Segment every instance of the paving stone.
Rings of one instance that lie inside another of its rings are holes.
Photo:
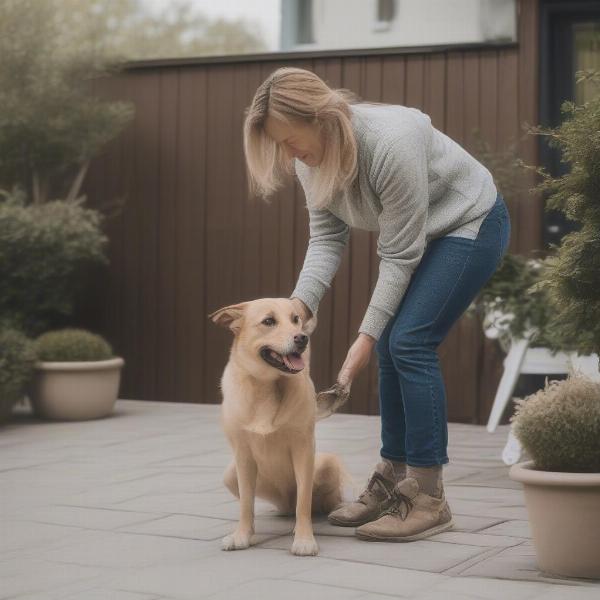
[[[455,524],[453,531],[476,531],[493,526],[503,521],[502,520],[494,517],[484,517],[469,515],[453,514],[453,520]]]
[[[284,598],[288,600],[305,600],[309,598],[325,598],[329,600],[356,600],[361,597],[362,592],[346,588],[337,587],[332,585],[324,585],[274,578],[263,578],[253,580],[206,597],[211,600],[246,600],[250,598]]]
[[[446,494],[454,514],[455,529],[423,540],[407,543],[366,542],[355,538],[355,528],[334,527],[323,514],[313,516],[313,528],[321,551],[318,557],[296,557],[290,554],[295,516],[280,516],[273,505],[257,497],[255,504],[255,534],[250,549],[231,552],[221,551],[221,538],[234,530],[239,518],[239,502],[222,483],[224,469],[231,459],[231,450],[219,424],[220,406],[119,400],[112,417],[90,422],[58,423],[39,421],[19,410],[14,423],[3,427],[0,442],[0,597],[22,600],[193,600],[212,594],[214,598],[256,597],[381,599],[385,598],[456,599],[575,600],[600,597],[600,582],[551,577],[537,571],[521,483],[511,481],[500,456],[510,427],[501,425],[492,435],[483,426],[449,423],[449,463],[443,467]],[[316,424],[317,451],[332,451],[340,457],[355,481],[344,489],[345,501],[355,500],[380,458],[380,417],[339,413]]]
[[[587,585],[585,581],[576,579],[555,577],[539,571],[536,561],[535,550],[531,545],[525,543],[518,546],[506,548],[495,555],[480,561],[461,572],[459,576],[470,576],[487,577],[511,580],[524,580],[555,583],[579,581],[583,585]],[[596,586],[596,590],[600,593],[600,584]]]
[[[438,573],[477,555],[482,551],[480,547],[421,540],[408,543],[378,542],[363,541],[357,538],[322,536],[317,539],[320,549],[320,556],[367,563],[371,563]],[[279,537],[262,543],[260,547],[286,549],[289,545],[289,539]]]
[[[111,582],[111,586],[124,590],[151,593],[181,600],[193,600],[230,589],[238,585],[255,579],[273,577],[274,573],[281,580],[308,568],[319,559],[315,557],[299,557],[276,550],[264,550],[251,547],[245,550],[231,551],[227,552],[220,550],[220,544],[213,543],[214,553],[210,556],[159,564],[149,567],[132,570],[116,575]],[[282,598],[278,594],[271,598]]]
[[[390,595],[396,597],[410,598],[419,591],[428,589],[437,583],[448,578],[443,575],[381,565],[320,558],[317,566],[289,577],[292,579],[348,587],[364,592]]]
[[[147,521],[155,516],[148,513],[137,513],[133,511],[125,511],[113,509],[108,509],[55,505],[33,510],[29,513],[31,522],[45,523],[90,529],[113,530],[125,525]]]
[[[529,522],[525,520],[510,520],[479,530],[479,533],[489,535],[503,535],[525,538],[531,538],[532,536]]]
[[[67,584],[77,581],[89,581],[101,571],[97,568],[92,566],[84,566],[76,564],[61,564],[54,562],[29,558],[25,561],[20,558],[7,561],[3,560],[0,564],[0,577],[1,585],[0,592],[3,598],[13,598],[28,594],[38,594],[50,592]]]
[[[79,565],[104,567],[127,568],[157,564],[182,559],[187,559],[191,556],[205,556],[214,551],[214,545],[207,541],[195,540],[119,532],[100,532],[85,530],[87,537],[81,539],[76,542],[66,544],[58,549],[47,550],[40,552],[40,558],[66,563],[74,563]]]
[[[470,599],[493,600],[532,600],[536,598],[546,598],[548,593],[555,587],[561,587],[566,595],[562,596],[565,600],[571,600],[570,591],[571,585],[568,593],[565,586],[558,586],[542,582],[518,581],[511,581],[500,579],[492,579],[476,577],[448,577],[429,588],[426,593],[420,592],[415,595],[414,599],[444,598],[465,597]]]
[[[226,520],[185,515],[171,515],[155,519],[147,522],[119,528],[119,531],[131,533],[140,533],[180,538],[207,540],[218,540],[235,530],[237,521]],[[291,534],[294,525],[294,521],[278,521],[272,518],[259,518],[255,518],[255,530],[256,536],[266,536],[265,538],[286,534]]]

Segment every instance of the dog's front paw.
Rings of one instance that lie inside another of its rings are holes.
[[[241,533],[237,531],[233,533],[226,536],[222,539],[222,549],[227,551],[232,550],[237,550],[249,548],[252,534]]]
[[[306,538],[300,538],[296,537],[291,548],[291,553],[295,555],[302,556],[314,556],[318,554],[319,548],[317,543],[314,537]]]

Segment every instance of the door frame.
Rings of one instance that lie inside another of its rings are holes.
[[[573,100],[575,87],[572,77],[573,41],[571,24],[593,20],[600,20],[600,0],[540,0],[540,31],[539,40],[540,72],[539,117],[541,125],[555,127],[560,123],[560,106],[564,100]],[[551,229],[558,225],[562,230],[562,235],[577,228],[577,224],[569,221],[560,213],[553,211],[544,211],[542,232],[544,245],[559,242],[560,236]],[[567,167],[560,161],[560,152],[556,149],[550,148],[544,139],[539,139],[539,162],[554,176],[564,173]]]

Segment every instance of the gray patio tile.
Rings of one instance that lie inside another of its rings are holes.
[[[29,520],[35,522],[99,530],[113,530],[125,525],[143,522],[159,516],[146,513],[138,513],[131,511],[124,511],[112,509],[93,508],[61,505],[54,505],[35,509],[29,512]]]
[[[262,550],[252,547],[248,549],[228,552],[220,550],[220,545],[212,544],[215,550],[211,556],[159,564],[152,567],[140,568],[114,575],[109,586],[123,590],[151,593],[179,600],[196,600],[200,597],[221,592],[251,580],[272,577],[275,572],[278,578],[283,579],[311,567],[309,566],[319,559],[315,557],[298,557],[285,552],[273,550]]]
[[[329,600],[356,600],[361,597],[362,592],[346,588],[337,587],[332,585],[322,585],[300,581],[292,581],[273,577],[256,579],[205,597],[211,600],[248,600],[248,598],[285,598],[285,600],[305,600],[309,598],[321,598]]]
[[[323,515],[314,515],[313,526],[322,553],[316,557],[295,557],[290,554],[295,517],[278,515],[274,507],[260,498],[256,502],[256,535],[248,551],[222,552],[220,539],[235,528],[239,515],[239,502],[225,487],[221,478],[232,453],[218,423],[219,406],[119,400],[113,417],[92,422],[46,423],[19,416],[17,422],[2,429],[0,452],[5,470],[0,472],[1,521],[0,526],[0,578],[20,594],[19,600],[169,599],[182,600],[210,594],[225,598],[228,593],[281,597],[280,588],[310,597],[328,598],[327,592],[357,598],[411,597],[429,600],[455,598],[494,600],[498,598],[548,598],[555,600],[598,597],[600,583],[544,576],[536,568],[521,484],[511,481],[500,456],[509,428],[503,425],[492,435],[481,426],[449,423],[449,464],[443,467],[446,491],[456,524],[454,530],[411,544],[368,542],[356,539],[353,528],[333,527]],[[316,424],[317,450],[336,452],[355,480],[344,489],[345,500],[354,500],[379,459],[380,418],[376,416],[338,414]],[[57,525],[32,522],[33,517],[51,519]]]
[[[429,600],[431,598],[448,598],[463,597],[471,599],[492,600],[532,600],[536,598],[546,598],[548,593],[557,587],[562,588],[563,593],[568,593],[560,598],[571,600],[570,591],[572,589],[569,585],[569,593],[565,586],[556,586],[545,582],[515,581],[474,577],[448,577],[432,586],[426,593],[421,592],[415,595],[415,599]]]
[[[84,566],[76,564],[61,564],[50,561],[31,558],[19,558],[0,562],[0,579],[2,583],[0,591],[3,598],[12,598],[27,594],[36,594],[49,593],[70,583],[91,580],[100,573],[100,569],[92,566]]]
[[[186,477],[176,473],[153,473],[148,475],[127,481],[105,485],[99,485],[82,492],[65,495],[65,500],[72,504],[91,507],[107,507],[148,494],[160,495],[162,493],[169,493],[176,492],[201,494],[221,489],[223,485],[219,478],[218,482],[206,480],[202,481],[198,476]]]
[[[543,592],[531,598],[533,600],[597,600],[599,593],[599,587],[597,583],[591,583],[587,585],[575,587],[570,585],[551,585]]]
[[[317,539],[320,549],[319,555],[325,557],[411,569],[417,569],[421,571],[441,572],[449,568],[481,553],[480,547],[421,540],[408,543],[378,542],[370,542],[348,537],[321,536]],[[279,537],[262,543],[260,547],[287,549],[291,544],[289,538],[283,538]]]
[[[524,501],[524,495],[522,490],[504,489],[496,489],[485,486],[463,485],[453,483],[445,486],[445,494],[448,500],[466,500],[488,502],[495,504],[500,503],[522,504]]]
[[[67,542],[72,539],[76,539],[80,529],[74,527],[40,523],[24,520],[4,520],[0,522],[0,562],[8,555],[52,546],[62,542]]]
[[[453,514],[453,520],[455,524],[453,531],[477,531],[497,524],[503,520],[492,517],[484,517],[469,515]]]
[[[518,520],[509,520],[480,530],[480,533],[488,535],[502,535],[513,536],[523,538],[531,538],[532,536],[529,522],[525,520]]]
[[[437,583],[448,578],[444,575],[431,573],[424,573],[420,571],[358,562],[320,558],[317,566],[300,573],[290,576],[291,579],[324,584],[342,586],[364,592],[410,598],[417,592],[428,589]]]
[[[131,533],[139,533],[180,538],[195,539],[208,541],[220,539],[235,530],[236,521],[218,519],[185,515],[170,515],[143,523],[120,527],[119,531]],[[259,518],[255,518],[255,526],[256,540],[260,536],[267,538],[291,533],[295,522],[287,520],[279,521],[273,518]]]
[[[40,558],[57,562],[99,567],[124,568],[142,567],[177,560],[187,560],[191,556],[199,557],[211,554],[214,550],[214,543],[206,541],[119,532],[105,532],[85,530],[86,536],[81,538],[76,542],[68,543],[58,549],[44,550],[39,553]]]
[[[510,580],[521,580],[556,583],[578,581],[582,585],[586,585],[585,581],[567,578],[561,578],[552,576],[539,571],[536,561],[535,550],[528,542],[518,546],[505,548],[493,556],[486,558],[460,572],[459,576],[468,576],[489,577]],[[600,592],[600,586],[596,584],[596,590]]]
[[[500,502],[498,503],[486,502],[475,500],[456,499],[447,501],[453,513],[454,514],[475,515],[500,519],[527,519],[527,512],[525,507],[517,505],[514,503],[509,504]]]
[[[210,492],[201,494],[185,493],[144,494],[138,497],[114,504],[120,509],[126,510],[168,514],[184,514],[231,519],[239,518],[239,501],[228,492]]]
[[[140,593],[117,590],[103,589],[100,588],[96,589],[86,590],[85,595],[85,600],[157,600],[160,598],[153,594]],[[80,592],[63,596],[64,600],[81,600]]]

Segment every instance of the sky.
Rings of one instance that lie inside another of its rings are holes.
[[[203,13],[210,17],[222,17],[228,19],[244,18],[259,23],[264,32],[265,38],[270,50],[277,50],[279,43],[280,15],[280,0],[189,0],[190,4],[197,7],[198,11]],[[172,0],[140,0],[140,2],[152,12],[161,13],[173,4]]]

